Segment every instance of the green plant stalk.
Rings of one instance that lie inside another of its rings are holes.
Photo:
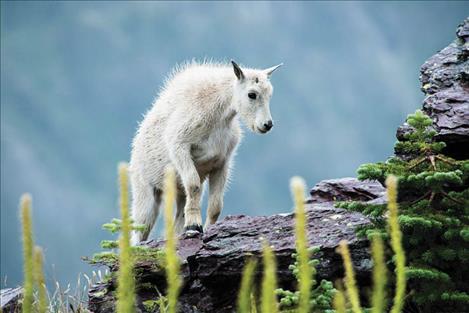
[[[405,260],[405,254],[402,245],[402,235],[399,224],[398,219],[397,190],[397,179],[394,175],[389,175],[386,180],[388,203],[389,217],[388,221],[391,239],[391,246],[394,252],[395,256],[396,285],[393,306],[390,313],[401,313],[404,303],[404,299],[406,287]]]
[[[253,291],[250,295],[251,307],[251,313],[257,313],[257,301],[254,293]]]
[[[257,263],[254,259],[249,259],[244,267],[240,288],[238,298],[238,313],[251,313],[251,296],[253,288],[254,277],[254,273]]]
[[[309,263],[309,256],[306,227],[307,228],[304,200],[305,184],[303,179],[299,177],[293,177],[290,184],[295,206],[295,227],[296,249],[298,256],[299,280],[299,300],[298,313],[308,313],[310,309],[310,296],[312,284],[312,272]]]
[[[261,313],[278,313],[278,306],[276,297],[275,292],[277,283],[276,282],[276,263],[274,254],[270,246],[265,241],[263,244],[263,263],[264,267],[262,284],[261,299]]]
[[[119,170],[120,203],[121,219],[122,217],[121,234],[119,242],[120,255],[119,256],[119,268],[117,282],[117,304],[116,311],[119,313],[130,313],[135,312],[135,285],[133,269],[133,257],[130,243],[131,223],[129,215],[128,175],[128,167],[126,163],[119,163]]]
[[[387,279],[386,267],[385,263],[384,254],[384,248],[382,240],[379,235],[373,235],[371,243],[372,251],[372,256],[374,265],[373,268],[373,290],[371,298],[372,309],[371,313],[381,313],[385,311],[386,302],[385,295],[385,290]]]
[[[336,312],[337,313],[346,313],[346,303],[344,294],[342,290],[337,290],[336,294],[335,294],[333,302],[333,306]]]
[[[46,313],[48,306],[47,293],[43,269],[43,253],[40,247],[36,246],[34,249],[34,277],[35,283],[37,287],[38,293],[38,302],[37,313]]]
[[[361,313],[362,311],[360,304],[359,295],[356,285],[355,275],[354,273],[353,266],[347,242],[346,240],[342,240],[339,244],[338,252],[341,254],[343,260],[345,272],[345,278],[344,280],[347,294],[352,307],[352,313]]]
[[[174,221],[173,207],[176,195],[176,174],[173,168],[168,168],[165,173],[164,192],[164,201],[165,205],[164,210],[165,230],[166,240],[165,252],[166,262],[167,288],[168,308],[168,313],[176,313],[178,296],[181,285],[181,280],[179,276],[179,269],[180,265],[177,253],[177,236],[175,232]]]
[[[33,300],[34,278],[33,249],[33,235],[32,230],[31,207],[31,196],[28,194],[23,194],[20,201],[20,205],[21,215],[20,215],[22,227],[23,237],[23,246],[24,278],[23,289],[24,287],[22,309],[23,313],[31,313],[33,309]]]

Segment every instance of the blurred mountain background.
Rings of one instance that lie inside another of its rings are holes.
[[[193,58],[228,61],[232,58],[245,65],[262,68],[285,62],[284,66],[273,75],[274,93],[271,105],[275,126],[272,132],[264,136],[247,133],[239,149],[222,216],[229,214],[261,215],[290,211],[292,207],[288,184],[290,176],[303,175],[310,186],[323,179],[352,176],[360,163],[384,160],[392,153],[395,130],[407,115],[419,107],[423,96],[419,89],[419,67],[425,60],[452,40],[457,25],[468,15],[468,2],[274,2],[215,2],[17,2],[1,1],[1,277],[10,287],[22,282],[21,242],[17,208],[20,195],[29,191],[33,196],[34,229],[37,243],[45,248],[47,274],[63,283],[74,282],[79,272],[89,272],[91,268],[79,259],[98,250],[100,240],[109,237],[101,228],[102,224],[118,216],[116,174],[117,162],[129,159],[131,141],[142,114],[148,110],[166,75],[176,63]],[[153,235],[158,237],[161,223]]]

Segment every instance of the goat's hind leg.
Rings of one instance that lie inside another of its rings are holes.
[[[183,233],[185,220],[184,215],[184,209],[186,201],[186,197],[183,191],[178,191],[176,202],[177,204],[177,209],[175,217],[175,230],[177,234],[181,234]]]
[[[132,213],[132,219],[135,224],[144,225],[145,227],[144,231],[133,231],[131,241],[133,246],[147,239],[153,227],[159,212],[159,208],[162,200],[162,190],[154,188],[150,186],[144,186],[137,184],[133,188]]]

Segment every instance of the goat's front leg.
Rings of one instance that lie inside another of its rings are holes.
[[[181,178],[185,190],[186,200],[184,208],[184,216],[185,220],[184,225],[184,230],[195,230],[201,232],[203,231],[202,226],[202,220],[200,206],[200,202],[202,191],[200,178],[193,161],[190,151],[190,144],[175,144],[170,150],[170,154],[172,162]]]
[[[208,202],[207,215],[205,224],[204,228],[206,229],[209,225],[214,224],[217,220],[221,212],[223,205],[223,197],[224,193],[225,185],[228,175],[228,169],[226,165],[213,171],[209,175],[209,195]]]

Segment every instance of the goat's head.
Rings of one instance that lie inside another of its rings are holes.
[[[282,64],[263,70],[247,69],[242,70],[234,61],[231,61],[236,79],[234,86],[233,97],[233,104],[235,109],[245,124],[254,132],[263,134],[268,132],[273,126],[272,117],[270,111],[270,100],[273,92],[273,88],[270,79],[271,74]]]

